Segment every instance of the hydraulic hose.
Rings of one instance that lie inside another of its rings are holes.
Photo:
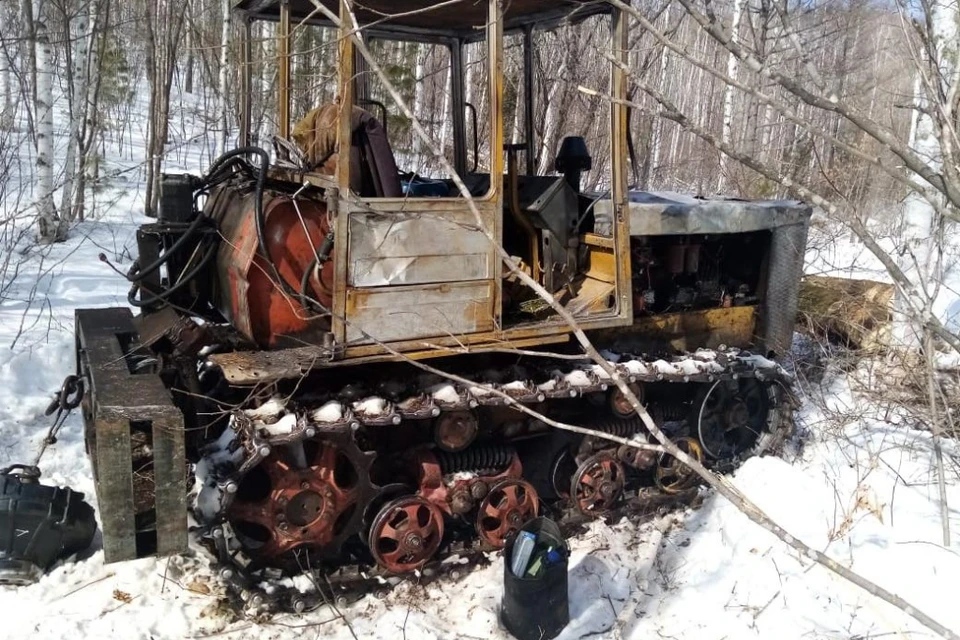
[[[147,307],[169,302],[169,298],[189,284],[209,263],[216,254],[217,248],[217,243],[213,242],[207,247],[200,262],[188,273],[182,276],[177,283],[172,286],[145,299],[141,295],[141,299],[137,299],[137,293],[143,290],[139,282],[135,282],[128,293],[128,302],[135,307]]]

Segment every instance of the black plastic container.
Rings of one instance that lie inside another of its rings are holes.
[[[557,636],[569,623],[568,573],[569,549],[556,522],[544,517],[538,517],[528,522],[520,530],[535,533],[539,540],[548,540],[559,553],[559,560],[547,565],[537,578],[519,577],[514,574],[511,567],[514,547],[520,533],[510,538],[504,550],[504,592],[501,611],[501,620],[509,632],[519,640],[548,640]]]
[[[96,523],[92,507],[83,501],[83,494],[70,489],[38,484],[39,470],[34,467],[18,465],[0,470],[0,585],[25,585],[34,582],[58,561],[89,547],[96,531]]]

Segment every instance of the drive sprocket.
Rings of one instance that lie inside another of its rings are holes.
[[[329,439],[313,439],[278,447],[239,481],[235,496],[226,511],[226,516],[243,548],[255,565],[289,565],[291,552],[304,547],[326,556],[338,553],[342,542],[360,530],[364,509],[374,493],[369,474],[371,455],[361,452],[353,442],[345,438],[337,441]]]

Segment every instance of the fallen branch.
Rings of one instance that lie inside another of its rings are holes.
[[[348,25],[343,24],[339,17],[317,0],[312,3],[343,31],[345,26],[350,30],[347,38],[368,63],[371,72],[376,74],[396,105],[410,121],[412,128],[439,162],[442,169],[450,175],[473,215],[479,228],[498,253],[506,266],[514,272],[520,280],[546,302],[569,327],[586,355],[603,369],[637,413],[650,433],[669,453],[695,471],[705,482],[733,504],[751,520],[769,531],[786,544],[842,577],[900,609],[928,628],[951,640],[960,638],[949,629],[898,596],[878,586],[792,536],[761,509],[740,492],[729,480],[711,472],[676,446],[659,428],[620,374],[601,356],[572,315],[542,286],[519,268],[518,264],[509,256],[485,224],[473,198],[459,174],[437,147],[420,122],[359,36],[360,26],[349,3],[346,4]],[[489,28],[495,32],[499,30],[499,25],[491,24]]]

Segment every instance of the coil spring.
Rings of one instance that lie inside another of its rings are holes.
[[[666,422],[671,422],[684,420],[687,419],[689,408],[682,404],[654,404],[650,410],[652,417],[657,424],[662,424]]]
[[[584,426],[590,429],[611,435],[624,438],[629,437],[643,429],[642,421],[637,415],[627,419],[607,418],[595,421]]]
[[[514,447],[499,445],[472,448],[459,452],[454,453],[438,451],[436,455],[441,469],[444,474],[463,472],[473,472],[486,469],[501,469],[509,465],[516,454]]]

